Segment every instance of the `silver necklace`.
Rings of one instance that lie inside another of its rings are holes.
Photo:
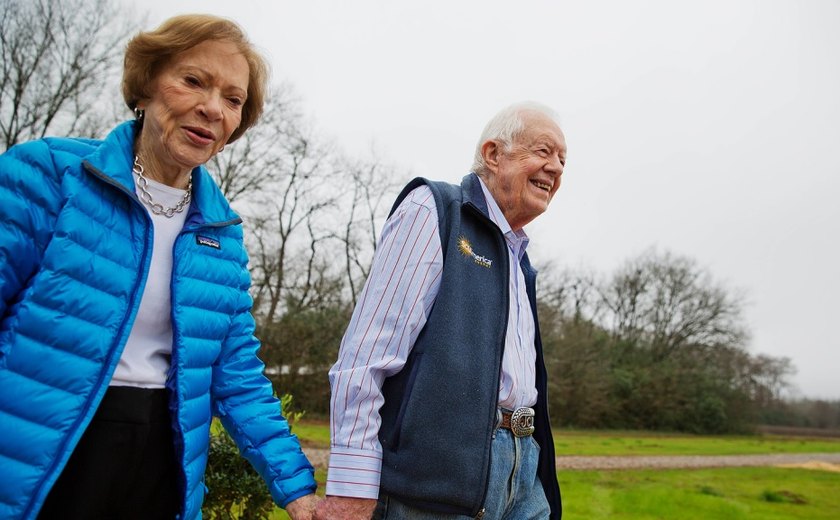
[[[189,182],[184,195],[180,201],[173,207],[165,207],[154,201],[152,196],[148,189],[148,180],[144,175],[144,168],[139,159],[139,155],[135,155],[134,165],[132,171],[138,175],[137,184],[140,190],[140,198],[149,208],[153,214],[162,215],[168,218],[172,218],[175,214],[183,211],[188,205],[191,199],[192,180],[190,175]]]

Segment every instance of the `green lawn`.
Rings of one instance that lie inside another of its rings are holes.
[[[329,423],[325,421],[302,420],[295,423],[292,428],[294,434],[298,436],[302,444],[309,446],[314,446],[324,448],[329,448],[330,436]]]
[[[554,429],[556,455],[588,456],[607,455],[718,455],[746,454],[840,452],[840,439],[787,437],[773,435],[751,436],[702,436],[682,434],[630,431],[595,431]],[[329,424],[325,421],[305,421],[295,424],[294,431],[305,445],[328,448],[329,444]]]
[[[617,471],[562,471],[559,477],[564,507],[564,518],[593,520],[610,519],[659,520],[663,519],[696,520],[720,519],[731,520],[751,519],[760,520],[802,519],[815,520],[840,518],[840,473],[801,469],[773,468],[726,468],[722,469]]]
[[[836,520],[840,515],[840,473],[800,469],[776,468],[724,468],[722,469],[606,471],[561,471],[558,477],[563,498],[564,518],[571,520],[673,520]],[[276,509],[271,520],[288,520],[283,510]],[[316,476],[319,482],[319,493],[323,493],[324,473],[320,470]]]
[[[771,435],[751,436],[702,436],[683,434],[670,434],[650,432],[631,432],[564,430],[555,429],[554,434],[556,455],[578,455],[585,456],[608,455],[711,455],[840,452],[840,439],[787,437]]]
[[[563,497],[564,518],[570,520],[630,519],[637,520],[805,520],[840,519],[840,473],[802,469],[766,467],[762,468],[744,468],[596,471],[561,471],[558,477]],[[554,430],[557,455],[711,455],[820,452],[840,452],[840,439],[812,439],[776,436],[701,436],[639,432]],[[294,426],[294,431],[307,446],[329,447],[329,424],[322,421],[302,421]],[[320,469],[316,475],[321,495],[324,490],[325,472]],[[272,520],[288,519],[282,511],[276,510]]]

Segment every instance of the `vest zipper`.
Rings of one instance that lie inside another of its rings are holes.
[[[476,205],[471,202],[464,204],[491,227],[497,229],[497,243],[501,238],[501,250],[503,253],[500,257],[504,265],[507,281],[505,285],[505,300],[506,316],[510,311],[510,286],[509,273],[510,269],[506,243],[504,237],[497,225],[482,212]],[[502,360],[504,356],[505,346],[505,340],[507,329],[507,320],[505,320],[502,330],[500,354],[498,360],[498,366],[495,389],[493,396],[493,400],[492,417],[491,422],[495,422],[502,367]],[[490,449],[485,479],[480,504],[480,508],[475,517],[476,520],[481,520],[484,516],[487,510],[483,506],[486,500],[489,487],[489,482],[491,473],[490,462],[489,462],[492,457],[492,437],[493,433],[491,427],[491,431],[487,433],[491,437],[490,442]]]

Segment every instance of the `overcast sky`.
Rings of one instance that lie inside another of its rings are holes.
[[[537,100],[556,108],[570,148],[563,184],[548,212],[526,228],[532,239],[532,260],[606,272],[651,247],[696,259],[719,280],[748,294],[747,321],[753,333],[750,351],[791,357],[799,371],[794,380],[801,395],[840,399],[840,202],[840,0],[588,1],[341,1],[153,0],[142,4],[149,12],[150,28],[174,14],[205,11],[237,20],[272,63],[274,81],[290,81],[317,127],[351,154],[364,158],[374,146],[382,158],[413,174],[457,182],[469,169],[476,140],[487,120],[501,107],[519,100]]]

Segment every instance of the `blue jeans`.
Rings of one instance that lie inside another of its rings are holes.
[[[484,506],[485,510],[483,520],[528,520],[547,519],[550,514],[550,509],[537,473],[537,466],[539,455],[539,446],[531,436],[519,438],[514,437],[510,431],[505,429],[496,429],[492,447],[490,482]],[[461,515],[436,513],[412,508],[388,496],[381,496],[373,518],[381,520],[469,520],[471,517]]]

